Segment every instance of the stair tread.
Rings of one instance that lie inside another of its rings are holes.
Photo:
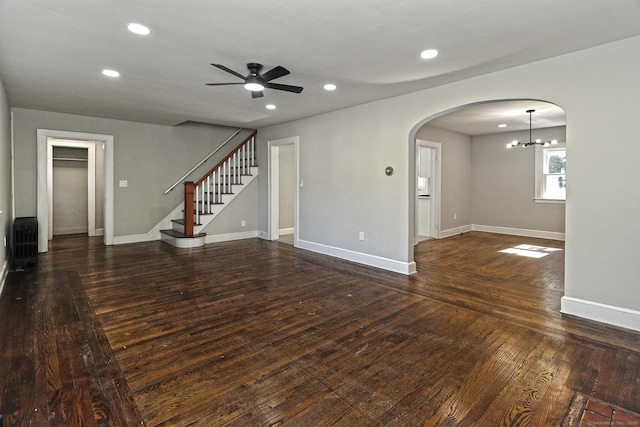
[[[195,238],[202,237],[206,236],[206,233],[199,233],[195,234],[192,236],[188,236],[181,232],[175,230],[169,229],[165,230],[160,230],[160,232],[176,238]]]

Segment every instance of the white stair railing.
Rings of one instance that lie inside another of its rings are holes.
[[[256,157],[255,136],[255,131],[198,181],[185,183],[184,232],[186,236],[193,236],[193,226],[200,224],[200,215],[214,214],[213,209],[216,204],[222,204],[222,195],[232,193],[232,185],[242,183],[242,175],[251,175],[251,167],[256,166]]]

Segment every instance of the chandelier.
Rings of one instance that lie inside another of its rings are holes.
[[[548,146],[557,144],[558,142],[557,140],[543,141],[539,138],[533,141],[532,134],[532,114],[536,110],[531,109],[526,111],[529,115],[529,142],[522,142],[515,140],[511,142],[506,145],[507,148],[512,148],[517,146],[526,147],[536,145]]]

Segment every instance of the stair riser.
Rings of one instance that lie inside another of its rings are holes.
[[[161,238],[162,241],[171,245],[178,248],[191,248],[200,247],[205,244],[205,237],[189,238],[177,238],[162,234]]]

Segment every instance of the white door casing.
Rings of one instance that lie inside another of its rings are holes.
[[[268,167],[269,171],[268,188],[268,234],[267,239],[276,241],[279,237],[279,148],[283,146],[294,145],[294,173],[295,177],[294,206],[294,246],[298,247],[299,213],[299,194],[300,184],[299,161],[299,136],[268,141]]]
[[[90,144],[86,141],[100,141],[104,143],[104,240],[104,245],[112,245],[114,234],[114,189],[113,185],[114,175],[114,139],[113,135],[42,129],[37,129],[37,216],[39,228],[38,233],[38,252],[47,252],[49,236],[52,235],[51,206],[50,202],[52,177],[52,155],[53,147],[50,143],[51,139],[66,140],[63,145],[69,146],[74,141],[79,144]],[[94,216],[93,228],[95,229],[95,216]]]

